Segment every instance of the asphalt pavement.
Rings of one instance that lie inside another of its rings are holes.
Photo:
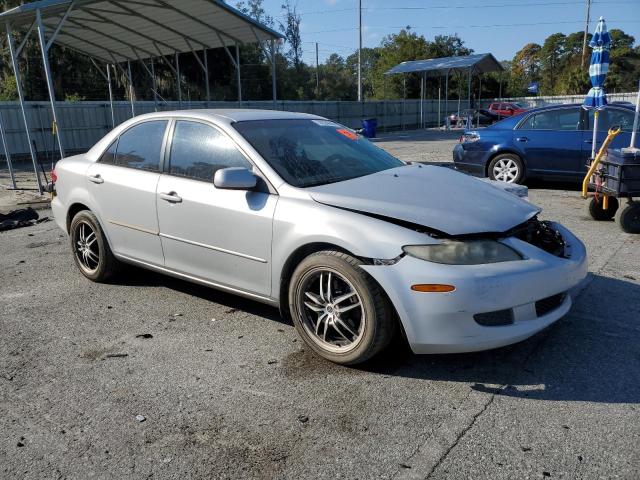
[[[356,368],[333,365],[314,356],[298,338],[292,325],[281,319],[276,309],[200,286],[133,268],[111,284],[93,284],[80,275],[73,263],[67,237],[52,221],[0,234],[0,477],[5,479],[78,478],[406,478],[543,479],[640,478],[640,237],[622,233],[614,222],[593,222],[574,185],[531,185],[530,200],[544,208],[543,218],[558,220],[575,232],[588,246],[591,274],[576,292],[572,311],[551,328],[520,344],[483,353],[416,357],[401,342],[373,362]],[[414,155],[440,141],[443,161],[454,140],[450,137],[437,140],[382,139],[381,146]]]

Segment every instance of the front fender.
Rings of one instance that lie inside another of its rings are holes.
[[[272,260],[273,264],[272,275],[272,292],[279,292],[282,271],[291,254],[300,248],[313,243],[331,244],[352,254],[359,257],[377,259],[393,259],[401,255],[403,245],[436,242],[428,235],[363,214],[321,204],[309,199],[280,198],[274,215]]]

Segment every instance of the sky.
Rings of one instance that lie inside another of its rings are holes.
[[[385,35],[399,32],[402,27],[411,26],[411,30],[432,40],[435,35],[456,33],[477,53],[493,53],[498,60],[510,60],[521,47],[530,42],[542,43],[549,34],[560,32],[566,34],[583,30],[586,16],[586,0],[363,0],[363,47],[377,47]],[[302,17],[301,28],[305,63],[315,63],[315,41],[319,44],[320,63],[333,52],[346,56],[354,51],[358,44],[358,0],[297,0],[297,9]],[[598,18],[604,15],[609,28],[618,28],[636,37],[636,44],[640,43],[640,0],[592,0],[590,31],[594,29]],[[283,20],[281,6],[284,0],[264,0],[264,8],[276,21]]]

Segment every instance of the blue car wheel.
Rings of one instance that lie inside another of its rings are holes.
[[[490,179],[508,183],[513,183],[520,184],[524,179],[524,166],[522,161],[516,154],[501,154],[493,158],[488,167],[488,175]]]

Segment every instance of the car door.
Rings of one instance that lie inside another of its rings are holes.
[[[599,112],[597,139],[596,150],[602,145],[607,136],[608,130],[612,127],[621,127],[621,133],[616,136],[610,146],[610,148],[618,148],[629,147],[633,128],[634,116],[634,110],[609,106]],[[594,119],[594,110],[589,110],[587,115],[588,117],[588,129],[583,131],[583,172],[586,173],[588,163],[591,157],[592,150]]]
[[[265,181],[258,182],[258,187],[251,191],[217,189],[212,182],[217,169],[231,167],[255,168],[228,135],[210,124],[188,120],[176,120],[173,127],[172,139],[166,155],[166,166],[158,184],[157,208],[160,233],[167,268],[221,285],[267,297],[271,292],[271,256],[272,224],[277,195],[270,193]]]
[[[535,175],[552,176],[561,175],[580,176],[581,168],[583,141],[581,107],[577,107],[557,108],[532,114],[526,118],[514,131],[514,144],[520,151],[526,163],[527,170]]]
[[[98,215],[109,239],[111,247],[115,253],[137,260],[163,266],[164,260],[159,234],[156,210],[156,189],[160,176],[160,167],[168,120],[152,120],[139,123],[126,130],[105,152],[100,159],[89,168],[87,174],[87,187]]]

